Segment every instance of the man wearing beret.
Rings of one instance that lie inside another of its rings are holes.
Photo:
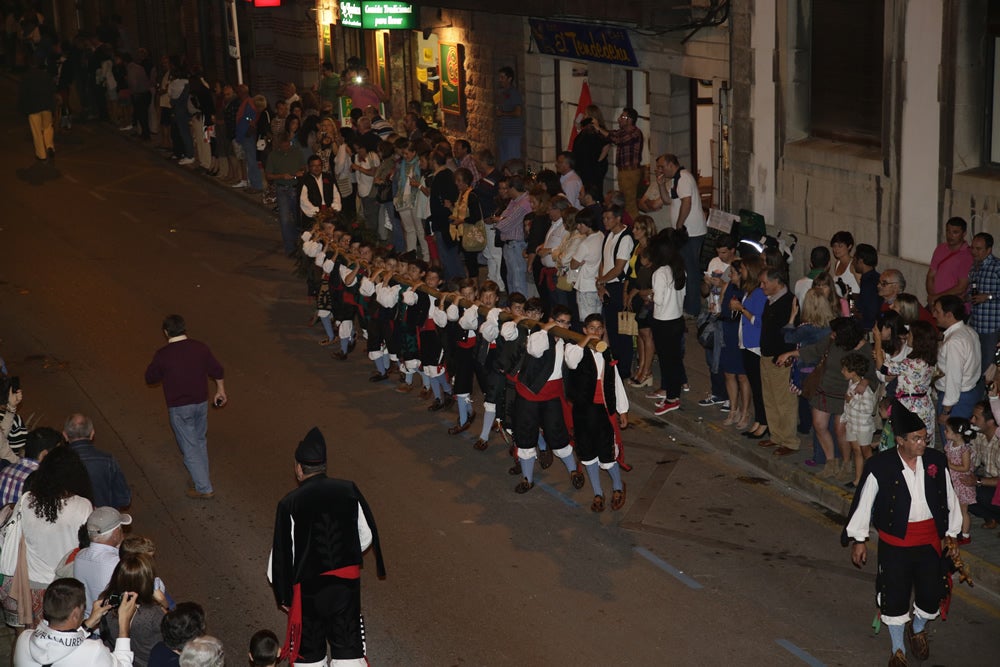
[[[879,536],[876,600],[883,623],[888,627],[892,643],[889,667],[907,666],[907,647],[918,660],[926,660],[929,654],[926,624],[938,616],[942,600],[947,596],[942,559],[942,539],[949,555],[958,555],[956,538],[961,528],[962,517],[958,500],[952,485],[945,454],[926,447],[927,431],[922,420],[896,401],[892,406],[891,419],[896,447],[873,456],[866,463],[841,540],[843,545],[852,544],[852,561],[858,569],[866,565],[869,524],[874,524]],[[913,594],[913,621],[909,614]]]
[[[295,450],[295,474],[300,486],[286,495],[278,504],[268,574],[277,603],[289,614],[285,646],[282,652],[294,666],[305,667],[326,665],[328,644],[332,666],[366,667],[363,619],[361,615],[360,572],[364,550],[374,548],[377,576],[384,578],[385,572],[375,521],[366,500],[352,481],[327,478],[326,473],[326,443],[319,429],[313,427]]]

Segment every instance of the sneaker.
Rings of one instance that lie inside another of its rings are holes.
[[[690,385],[685,383],[685,384],[682,385],[682,391],[685,392],[690,392],[691,390]]]
[[[728,401],[720,397],[713,395],[711,395],[697,402],[700,407],[709,407],[728,403]]]
[[[192,164],[195,162],[194,158],[190,157],[185,157],[179,160],[178,160],[177,164],[180,165],[184,166]]]
[[[249,182],[246,180],[240,180],[240,181],[230,186],[230,187],[235,189],[242,188],[246,188],[249,186]]]
[[[729,400],[724,400],[719,406],[720,412],[727,413],[731,411],[731,406]]]
[[[664,400],[662,403],[658,404],[654,411],[655,415],[659,416],[675,410],[679,409],[680,405],[679,400]]]
[[[133,128],[133,126],[134,125],[130,124],[119,128],[120,131],[131,131]]]
[[[661,400],[665,398],[665,394],[661,391],[655,391],[645,395],[646,399]]]

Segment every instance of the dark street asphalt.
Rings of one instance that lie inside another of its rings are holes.
[[[248,197],[224,190],[104,127],[80,125],[59,145],[57,177],[32,186],[14,173],[33,161],[25,122],[1,110],[0,174],[5,204],[0,230],[0,352],[26,388],[22,412],[36,424],[60,427],[68,413],[81,410],[95,419],[98,446],[117,455],[135,492],[133,532],[154,538],[161,575],[174,599],[199,601],[208,609],[210,632],[224,639],[233,665],[242,663],[246,643],[253,631],[266,626],[283,635],[284,616],[275,608],[265,576],[275,503],[293,484],[291,451],[311,425],[327,434],[332,475],[355,479],[373,507],[383,542],[389,578],[379,582],[370,561],[362,582],[372,665],[856,665],[885,664],[888,635],[872,636],[874,563],[858,572],[838,542],[840,523],[785,486],[639,410],[626,436],[629,501],[623,512],[590,513],[590,487],[574,492],[559,463],[538,475],[542,483],[526,496],[514,495],[504,447],[476,453],[469,438],[446,435],[454,414],[428,413],[417,399],[368,382],[369,363],[359,351],[346,363],[333,362],[317,343],[322,333],[304,326],[310,307],[281,250],[277,226]],[[230,405],[210,413],[209,444],[218,499],[201,503],[185,498],[186,475],[171,435],[161,392],[143,384],[143,370],[162,340],[159,323],[169,311],[185,314],[191,336],[208,342],[225,366]],[[998,600],[978,589],[958,596],[949,621],[932,624],[932,665],[994,665],[1000,646]],[[0,96],[12,100],[13,85],[2,80]]]

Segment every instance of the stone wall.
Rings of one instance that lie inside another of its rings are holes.
[[[252,94],[264,94],[272,105],[279,96],[281,83],[294,82],[300,89],[311,87],[319,78],[319,62],[317,48],[317,27],[312,10],[315,6],[314,0],[285,0],[279,8],[254,8],[249,12],[252,35],[252,48],[243,53],[244,79],[249,85]]]

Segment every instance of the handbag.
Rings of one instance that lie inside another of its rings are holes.
[[[21,501],[16,504],[9,504],[0,509],[0,516],[3,520],[0,530],[0,574],[7,576],[13,575],[17,566],[19,549],[23,532],[21,522]]]
[[[628,335],[633,336],[638,334],[638,328],[634,313],[630,311],[620,311],[618,314],[618,333],[621,335]]]
[[[716,331],[717,327],[715,326],[718,320],[718,315],[707,311],[703,311],[698,316],[696,322],[698,342],[706,349],[711,349],[714,347]]]
[[[479,252],[485,249],[487,239],[485,222],[483,220],[482,209],[480,204],[479,209],[479,219],[473,223],[464,223],[461,225],[462,229],[461,239],[462,243],[462,247],[465,252]]]
[[[559,290],[568,292],[572,292],[574,290],[574,286],[569,276],[569,269],[561,269],[557,276],[556,287]]]
[[[825,372],[827,358],[832,344],[832,340],[828,343],[828,347],[819,363],[817,363],[812,372],[805,379],[802,383],[801,396],[807,399],[811,399],[817,393],[821,386],[822,379]]]
[[[374,184],[374,195],[377,202],[382,204],[387,203],[393,200],[392,189],[392,185],[391,181],[387,180],[383,182]]]

